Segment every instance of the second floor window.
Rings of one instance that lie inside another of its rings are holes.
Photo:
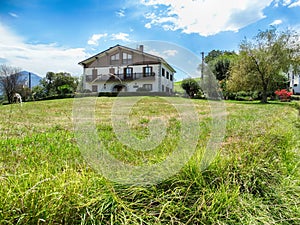
[[[145,77],[153,75],[152,74],[152,67],[148,66],[147,67],[143,67],[143,74]]]
[[[119,57],[119,53],[115,54],[110,57],[110,64],[113,65],[117,65],[119,61],[120,55]]]
[[[127,67],[125,68],[124,69],[124,77],[132,77],[133,73],[133,68],[131,67]]]
[[[132,64],[132,55],[128,53],[126,53],[124,52],[122,56],[123,56],[122,61],[122,62],[124,65],[131,64]]]

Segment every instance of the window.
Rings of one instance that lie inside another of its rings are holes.
[[[132,55],[128,53],[123,52],[123,56],[122,61],[123,64],[132,64]]]
[[[152,84],[144,84],[143,87],[144,88],[149,91],[152,91]]]
[[[119,61],[119,53],[115,54],[110,57],[110,64],[113,65],[117,65]]]
[[[131,67],[128,67],[124,68],[124,78],[127,78],[132,77],[133,73],[133,68]]]
[[[173,74],[170,74],[170,80],[173,81]]]
[[[166,92],[169,93],[170,90],[167,86],[166,88]]]
[[[148,66],[147,67],[143,67],[143,73],[144,77],[151,76],[152,74],[152,67]]]
[[[92,85],[92,92],[98,92],[98,85]]]
[[[162,87],[162,92],[166,91],[163,89],[165,89],[163,84]]]
[[[166,75],[166,79],[169,79],[169,72],[167,70]]]
[[[165,75],[165,70],[166,69],[162,68],[162,74],[163,78]]]

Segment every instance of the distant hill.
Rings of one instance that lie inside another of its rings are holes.
[[[21,74],[21,78],[20,79],[25,82],[23,83],[28,86],[29,84],[29,72],[31,75],[31,88],[36,86],[40,84],[40,80],[43,78],[39,76],[38,75],[31,72],[25,71],[21,71],[20,74]]]

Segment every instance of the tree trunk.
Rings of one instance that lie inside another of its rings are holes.
[[[267,86],[264,85],[263,87],[262,96],[261,103],[268,103],[267,98]]]

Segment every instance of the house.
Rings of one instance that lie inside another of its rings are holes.
[[[290,85],[290,89],[292,90],[293,94],[300,94],[300,74],[298,74],[294,71],[290,71],[289,73]]]
[[[89,90],[93,92],[135,92],[140,91],[161,92],[172,93],[175,85],[173,84],[175,71],[163,58],[144,52],[144,46],[140,45],[138,49],[134,49],[119,45],[117,45],[84,60],[78,63],[83,66],[83,89]]]

